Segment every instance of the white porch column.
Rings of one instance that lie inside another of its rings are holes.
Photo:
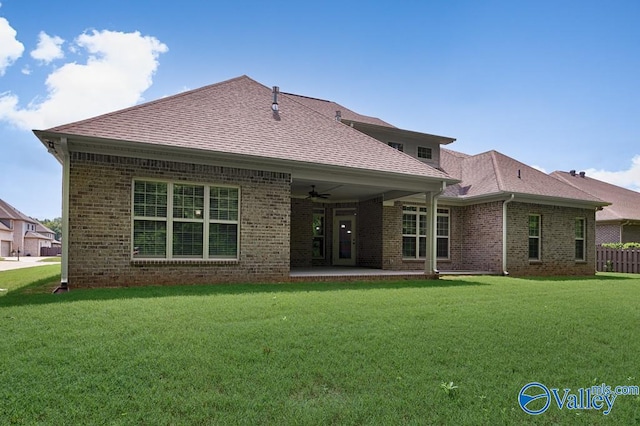
[[[441,183],[441,189],[437,191],[426,192],[425,194],[427,210],[427,246],[425,264],[425,274],[430,275],[437,275],[437,231],[437,219],[438,197],[443,193],[446,188],[447,184],[444,180]]]
[[[425,257],[425,275],[434,275],[436,268],[435,254],[436,240],[436,232],[435,234],[437,200],[434,196],[433,192],[425,192],[425,198],[427,210],[427,240]]]

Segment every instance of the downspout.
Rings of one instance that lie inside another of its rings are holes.
[[[507,204],[513,201],[515,194],[511,194],[509,199],[505,200],[503,203],[503,213],[502,246],[502,268],[504,277],[509,275],[507,269]]]
[[[432,195],[432,224],[432,247],[430,255],[431,259],[432,270],[435,275],[439,275],[439,271],[437,268],[437,213],[438,199],[446,189],[446,181],[441,181],[442,186],[440,190]]]
[[[70,157],[67,142],[67,138],[63,137],[60,141],[63,171],[62,182],[62,240],[61,273],[61,280],[60,285],[52,292],[57,293],[68,291],[68,274],[69,252],[69,205]]]
[[[628,221],[628,220],[623,223],[621,223],[620,228],[620,233],[619,242],[622,243],[623,243],[624,228],[625,226],[629,226],[631,223],[631,221]]]

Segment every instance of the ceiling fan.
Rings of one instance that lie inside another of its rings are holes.
[[[308,199],[315,199],[319,198],[323,199],[327,199],[331,194],[325,193],[318,193],[315,189],[315,185],[311,185],[312,189],[312,190],[307,193],[309,194],[307,198]]]

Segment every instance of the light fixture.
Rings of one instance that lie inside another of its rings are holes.
[[[55,147],[55,146],[54,142],[50,140],[46,140],[48,148],[48,152],[52,154],[56,152]]]

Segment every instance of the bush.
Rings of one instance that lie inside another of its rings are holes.
[[[640,249],[640,243],[636,242],[630,242],[626,243],[604,243],[600,245],[605,248],[620,249]]]

